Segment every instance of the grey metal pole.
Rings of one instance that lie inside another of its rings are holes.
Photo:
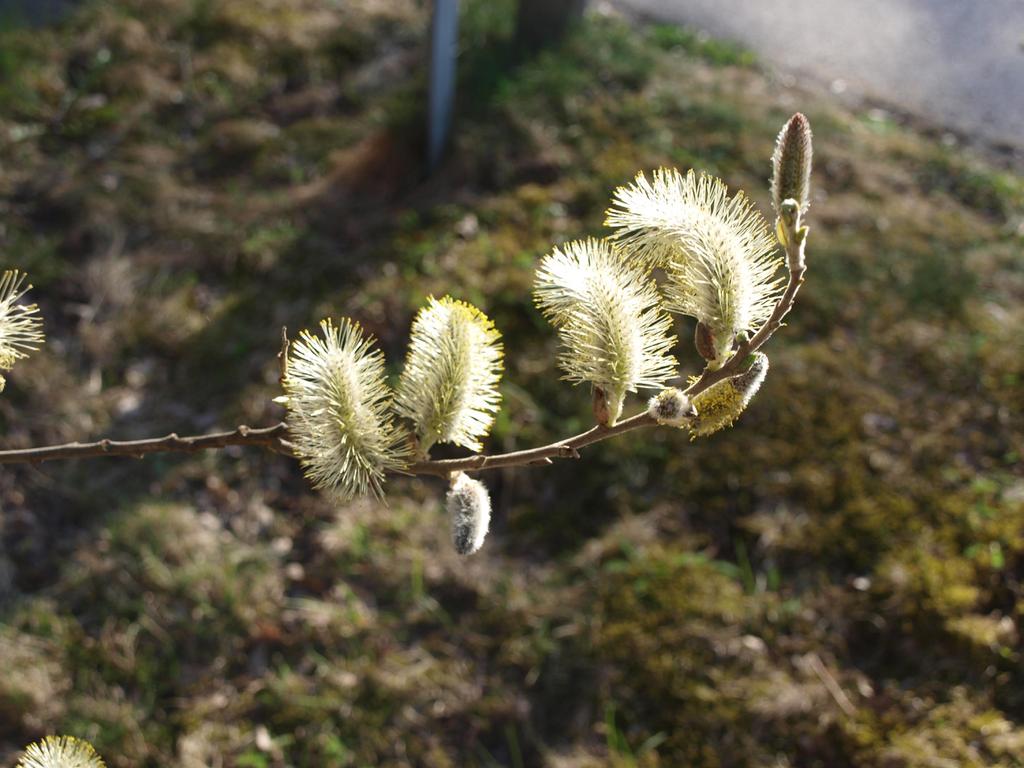
[[[458,19],[458,0],[435,0],[431,28],[431,50],[428,118],[428,169],[432,172],[438,165],[448,140],[455,92]]]

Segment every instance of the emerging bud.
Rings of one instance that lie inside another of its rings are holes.
[[[600,387],[594,387],[592,394],[592,410],[596,423],[606,426],[613,426],[621,414],[624,401],[624,393],[611,395]]]
[[[649,415],[656,420],[659,425],[664,425],[678,427],[686,426],[692,418],[696,416],[697,412],[686,395],[677,388],[668,388],[649,400],[648,409]]]
[[[755,352],[745,372],[715,384],[694,398],[693,405],[697,411],[697,415],[689,424],[693,437],[709,435],[733,424],[743,411],[757,392],[765,377],[769,366],[768,359],[762,352]]]
[[[104,768],[105,763],[89,743],[70,736],[47,736],[41,741],[28,746],[17,768]]]
[[[461,555],[473,554],[481,548],[489,528],[491,505],[486,487],[481,481],[471,478],[464,473],[458,472],[453,475],[450,488],[446,497],[446,505],[451,521],[452,540],[456,552]]]
[[[771,186],[774,209],[782,216],[784,200],[792,199],[796,201],[801,212],[806,212],[809,204],[810,177],[812,162],[812,135],[809,122],[803,114],[797,113],[792,116],[779,133],[772,159],[773,172]]]

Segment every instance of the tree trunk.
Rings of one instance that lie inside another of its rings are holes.
[[[582,16],[587,0],[519,0],[516,27],[516,46],[520,51],[532,52],[555,42],[562,38],[574,22]]]

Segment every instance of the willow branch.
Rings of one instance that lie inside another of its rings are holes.
[[[172,433],[164,437],[130,441],[101,440],[94,442],[0,451],[0,464],[30,463],[35,464],[50,460],[113,456],[141,458],[151,454],[182,452],[189,453],[232,446],[258,447],[294,457],[291,444],[286,440],[287,428],[283,422],[267,428],[237,427],[234,431],[182,437]],[[464,458],[417,461],[400,470],[405,474],[445,476],[458,471],[472,472],[508,467],[552,464],[554,459],[579,457],[579,449],[634,430],[658,425],[646,411],[611,426],[598,425],[572,437],[536,448],[491,455],[480,454]],[[740,342],[730,359],[718,369],[707,368],[685,392],[691,398],[718,382],[740,373],[748,355],[760,349],[783,324],[783,320],[793,307],[796,295],[804,279],[804,250],[807,229],[800,227],[799,212],[779,220],[789,268],[789,278],[785,289],[768,320],[750,339]],[[286,332],[282,329],[282,347],[279,357],[283,366],[286,359],[288,344]]]
[[[103,440],[87,443],[78,442],[59,445],[0,451],[0,464],[37,463],[53,460],[104,457],[125,457],[141,459],[148,455],[162,453],[189,453],[232,446],[258,447],[294,457],[291,444],[286,440],[287,428],[283,422],[268,428],[237,427],[234,431],[182,437],[173,433],[163,437],[129,441]],[[600,425],[568,439],[532,449],[494,455],[477,455],[465,458],[416,462],[403,469],[403,473],[445,476],[454,471],[474,471],[515,466],[550,464],[554,458],[579,458],[579,448],[643,427],[653,426],[657,423],[645,412],[610,427]]]
[[[194,436],[181,437],[174,433],[162,437],[128,441],[120,441],[105,439],[89,443],[76,442],[60,445],[0,451],[0,464],[30,463],[35,464],[51,460],[114,456],[140,459],[152,454],[185,452],[189,453],[232,446],[246,446],[257,447],[292,456],[290,445],[285,441],[286,427],[283,422],[273,426],[264,428],[252,428],[242,425],[231,431]]]
[[[487,455],[477,455],[465,458],[421,461],[409,465],[404,471],[410,474],[430,474],[444,477],[453,472],[462,471],[470,472],[507,467],[551,464],[554,458],[579,458],[579,449],[636,429],[653,426],[657,423],[646,411],[611,426],[597,425],[589,430],[572,437],[540,447],[501,454]]]

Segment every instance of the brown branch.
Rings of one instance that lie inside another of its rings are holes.
[[[173,433],[163,437],[129,441],[118,441],[105,439],[90,443],[72,443],[60,445],[0,451],[0,464],[29,463],[36,464],[50,460],[113,456],[140,458],[156,453],[191,452],[231,446],[250,446],[263,448],[287,455],[293,455],[289,445],[285,440],[286,427],[283,422],[271,427],[261,428],[252,428],[242,425],[232,431],[193,436],[181,437]]]
[[[493,455],[477,455],[465,458],[422,461],[411,464],[404,471],[410,474],[429,474],[443,477],[453,472],[462,471],[470,472],[505,467],[550,464],[555,458],[579,458],[579,449],[639,428],[653,426],[657,423],[646,411],[611,426],[597,425],[589,430],[567,439],[536,448]]]
[[[287,428],[283,422],[271,427],[255,429],[241,425],[231,432],[185,437],[172,434],[164,437],[132,441],[115,441],[106,439],[91,443],[78,443],[16,450],[0,451],[0,464],[37,463],[49,460],[108,456],[141,458],[152,453],[193,452],[236,445],[259,447],[294,456],[292,445],[286,440]],[[645,411],[609,427],[601,424],[575,436],[540,447],[494,455],[476,455],[464,458],[417,461],[401,470],[404,474],[446,476],[457,471],[472,472],[507,467],[551,464],[557,458],[579,458],[580,448],[638,429],[657,425],[657,421]],[[780,221],[790,270],[788,283],[769,319],[751,338],[740,343],[729,360],[718,369],[706,368],[702,375],[685,391],[691,398],[718,382],[740,373],[746,358],[766,343],[792,308],[805,271],[803,250],[806,240],[806,230],[800,227],[800,217],[799,212]],[[288,350],[287,334],[283,329],[280,357],[283,368]]]

